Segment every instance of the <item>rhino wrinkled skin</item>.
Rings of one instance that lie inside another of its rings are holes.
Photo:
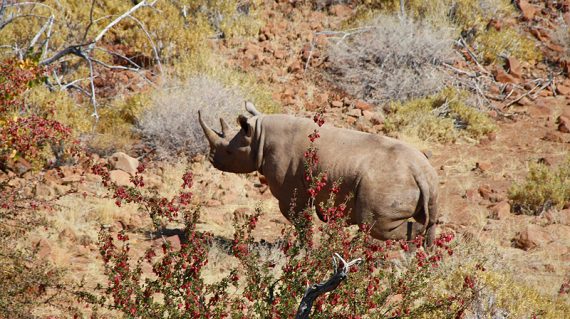
[[[412,227],[413,235],[426,234],[428,247],[433,243],[437,216],[438,180],[437,174],[423,153],[397,140],[383,136],[328,126],[319,127],[312,120],[288,115],[266,115],[259,113],[251,103],[246,103],[246,110],[253,116],[248,118],[241,114],[238,118],[241,129],[236,132],[230,130],[226,122],[220,118],[222,132],[218,133],[207,127],[199,111],[199,121],[210,144],[209,161],[219,170],[236,173],[246,173],[258,171],[266,177],[271,192],[278,199],[280,210],[287,219],[291,221],[291,204],[296,208],[295,213],[300,212],[306,205],[309,198],[308,185],[304,178],[304,154],[310,146],[309,136],[316,128],[321,136],[315,142],[318,152],[320,169],[326,171],[329,181],[341,180],[340,193],[336,196],[340,204],[348,194],[354,195],[347,203],[351,224],[365,223],[371,226],[370,235],[378,239],[405,239],[408,235],[408,219],[412,218],[416,221]],[[317,197],[316,203],[327,200],[328,194],[323,190]],[[296,203],[291,201],[296,192]]]

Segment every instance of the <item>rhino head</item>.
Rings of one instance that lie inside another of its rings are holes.
[[[202,113],[198,111],[199,122],[210,145],[209,160],[215,168],[223,171],[235,173],[249,173],[259,169],[257,146],[254,141],[255,135],[255,118],[247,118],[245,115],[239,115],[237,120],[240,125],[239,131],[231,130],[224,119],[220,118],[221,129],[221,133],[214,131],[206,124],[202,118]],[[253,115],[261,115],[250,102],[246,102],[246,109]]]

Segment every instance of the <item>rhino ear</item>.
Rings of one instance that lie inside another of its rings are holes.
[[[251,126],[248,122],[248,118],[243,115],[240,114],[238,117],[238,122],[246,134],[247,137],[249,137],[252,135],[252,131],[253,131]]]
[[[254,116],[257,116],[263,114],[257,110],[252,102],[248,101],[245,102],[245,107],[246,111],[247,111]]]

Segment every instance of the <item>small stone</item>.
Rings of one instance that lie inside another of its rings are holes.
[[[34,192],[35,196],[39,198],[40,199],[49,199],[53,198],[56,194],[54,187],[55,184],[51,183],[45,184],[46,183],[41,183],[35,186]]]
[[[548,166],[553,166],[554,162],[555,162],[553,158],[548,156],[544,157],[542,157],[536,161],[540,164],[542,164]]]
[[[519,0],[517,3],[522,15],[523,19],[527,21],[529,21],[533,20],[538,10],[539,9],[530,4],[528,0]]]
[[[69,242],[74,242],[77,240],[77,236],[75,232],[69,227],[65,227],[59,234],[58,237],[60,241],[67,240],[71,241]]]
[[[475,169],[479,170],[480,172],[484,172],[488,171],[492,168],[492,164],[485,162],[477,162],[476,165]]]
[[[558,85],[556,88],[557,93],[561,95],[570,96],[570,86],[562,85]]]
[[[539,247],[541,247],[547,244],[551,241],[551,236],[540,226],[533,224],[529,224],[520,232],[516,234],[515,238],[513,238],[513,243],[516,248],[522,249],[526,251]]]
[[[136,159],[122,152],[115,152],[108,160],[109,164],[113,169],[117,170],[121,170],[130,174],[135,174],[139,165],[139,161]]]
[[[558,120],[557,118],[558,127],[558,131],[562,132],[563,133],[570,133],[570,119],[564,116],[559,116]]]
[[[498,68],[492,73],[494,73],[495,79],[497,82],[506,83],[519,83],[519,80],[510,74],[506,73],[502,68]]]
[[[109,172],[110,179],[111,181],[119,186],[132,186],[132,182],[131,184],[130,179],[131,176],[127,172],[120,170],[113,170]]]
[[[37,250],[37,254],[38,258],[43,259],[48,257],[52,252],[52,247],[50,243],[47,239],[43,238],[42,237],[35,245]]]
[[[290,64],[288,68],[288,72],[293,73],[295,73],[301,71],[302,69],[301,63],[297,60],[296,60]]]
[[[339,108],[343,106],[344,105],[342,101],[338,100],[335,100],[331,102],[331,106],[337,108]]]
[[[517,58],[510,56],[512,57],[507,58],[507,62],[506,66],[509,71],[509,74],[513,76],[513,77],[517,79],[521,79],[522,77],[522,72],[520,63]]]
[[[79,175],[71,175],[66,177],[65,176],[62,180],[61,178],[61,182],[63,185],[67,185],[80,182],[81,180],[81,176]]]
[[[357,100],[355,104],[355,107],[363,111],[372,111],[374,108],[375,107],[371,104],[361,100]]]
[[[511,212],[511,207],[509,203],[506,201],[502,201],[490,207],[490,218],[500,220],[504,220],[510,217],[511,215],[510,210]]]
[[[547,132],[543,138],[542,139],[546,141],[558,143],[563,143],[563,138],[556,132]]]
[[[372,123],[374,125],[378,125],[384,123],[384,117],[378,113],[365,110],[363,110],[362,113],[365,119],[366,119]]]
[[[358,109],[350,109],[347,113],[347,115],[353,117],[357,118],[362,116],[362,111]]]
[[[286,57],[287,53],[285,50],[275,50],[275,53],[274,51],[273,56],[277,59],[282,59]]]
[[[494,193],[495,193],[493,189],[488,185],[481,185],[478,189],[478,191],[482,198],[485,199],[490,200]]]

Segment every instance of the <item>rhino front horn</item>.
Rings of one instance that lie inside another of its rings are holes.
[[[198,111],[198,116],[199,122],[203,130],[206,137],[211,145],[215,145],[219,141],[220,137],[211,129],[207,126],[203,120],[201,115],[201,111]]]

